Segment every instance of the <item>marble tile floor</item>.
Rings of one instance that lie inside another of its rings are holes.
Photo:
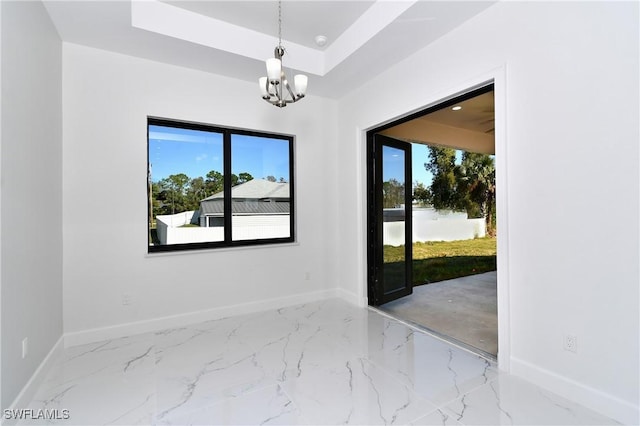
[[[259,313],[210,321],[179,328],[68,348],[52,368],[27,409],[68,410],[69,420],[25,420],[18,424],[114,425],[325,424],[499,425],[503,424],[556,425],[617,424],[614,421],[515,377],[499,372],[491,362],[366,308],[358,308],[336,298],[325,301]]]

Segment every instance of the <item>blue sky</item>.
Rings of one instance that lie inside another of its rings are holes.
[[[202,131],[158,126],[149,126],[149,158],[152,165],[152,180],[156,182],[172,174],[184,173],[191,178],[200,176],[205,177],[210,170],[223,171],[223,139],[222,134]],[[248,172],[255,178],[264,178],[271,175],[278,179],[289,181],[288,155],[289,143],[285,140],[233,134],[232,139],[232,172],[236,174]],[[412,144],[412,166],[413,182],[417,181],[429,186],[432,180],[432,174],[425,169],[424,165],[428,160],[428,146],[420,144]],[[403,181],[403,151],[384,146],[384,155],[383,180],[387,181],[392,178]],[[462,151],[456,151],[457,162],[461,161]]]
[[[281,178],[288,182],[289,180],[289,140],[267,138],[241,135],[232,135],[231,143],[232,149],[232,172],[236,174],[247,172],[251,173],[254,178],[264,178],[268,176],[274,176],[278,181]]]
[[[149,126],[149,160],[152,165],[152,180],[156,182],[172,174],[185,173],[189,178],[204,177],[210,170],[223,171],[223,134],[201,131],[175,128],[160,126]],[[264,178],[270,175],[289,181],[288,153],[289,147],[288,140],[239,135],[232,135],[232,172],[236,174],[248,172],[255,178]]]
[[[382,166],[383,176],[383,182],[387,182],[391,179],[396,179],[399,183],[404,183],[404,166],[405,158],[404,151],[399,149],[383,145],[383,162]]]
[[[412,152],[412,178],[413,182],[421,182],[427,187],[432,183],[433,175],[425,169],[424,164],[428,162],[428,155],[429,151],[427,145],[413,143],[411,148]],[[383,157],[384,161],[383,168],[383,182],[393,178],[401,182],[404,178],[404,159],[402,151],[391,147],[383,146]],[[462,157],[462,150],[456,150],[456,163],[460,164]]]
[[[424,164],[428,162],[428,149],[427,145],[417,144],[412,144],[412,178],[414,182],[417,181],[422,183],[426,186],[430,186],[433,176],[433,175],[425,169]]]

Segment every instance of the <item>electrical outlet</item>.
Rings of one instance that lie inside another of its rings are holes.
[[[24,338],[22,341],[22,357],[23,359],[27,357],[28,353],[28,338]]]
[[[131,305],[132,301],[131,295],[124,293],[122,295],[122,304],[123,306],[127,306]]]
[[[577,336],[568,334],[566,334],[565,336],[564,334],[563,346],[564,350],[576,353],[577,351]]]
[[[309,281],[310,279],[310,272],[305,272],[305,280]]]

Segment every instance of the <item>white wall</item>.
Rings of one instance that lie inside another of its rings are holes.
[[[258,85],[187,69],[66,43],[63,47],[63,80],[64,130],[63,159],[64,211],[63,215],[64,255],[64,330],[70,333],[144,320],[337,288],[335,257],[331,251],[335,244],[336,231],[332,230],[333,214],[326,215],[326,206],[333,203],[337,174],[332,161],[328,161],[331,145],[336,143],[337,102],[309,96],[302,102],[281,110],[260,100]],[[147,154],[146,121],[148,115],[295,135],[297,244],[277,246],[167,254],[147,255],[146,159]],[[123,292],[131,296],[132,305],[122,305]]]
[[[13,401],[62,334],[62,167],[61,42],[41,2],[2,2],[0,4],[2,10],[1,33],[1,85],[2,89],[1,124],[1,235],[1,346],[2,408],[8,407]],[[25,336],[29,341],[27,358],[21,358],[21,343]]]
[[[497,158],[504,205],[498,207],[498,230],[508,229],[508,253],[498,251],[499,261],[508,258],[507,282],[498,283],[508,290],[510,346],[509,350],[511,371],[622,421],[638,424],[639,297],[638,248],[639,161],[638,2],[508,2],[497,4],[357,90],[340,102],[339,140],[342,154],[337,158],[341,188],[338,200],[341,216],[338,276],[341,288],[357,297],[365,297],[366,176],[364,130],[425,106],[492,75],[500,75],[505,85],[496,91],[498,102],[506,101],[506,123],[498,123],[497,132],[505,132],[506,158]],[[564,332],[578,335],[578,353],[565,352],[561,346]],[[589,213],[595,204],[607,210],[607,220],[599,225]]]

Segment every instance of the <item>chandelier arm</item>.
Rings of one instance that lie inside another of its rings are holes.
[[[292,101],[289,102],[294,102],[297,100],[297,96],[296,96],[291,88],[287,79],[284,79],[283,81],[285,86],[291,97]]]
[[[281,73],[280,84],[274,86],[275,90],[275,95],[278,101],[281,101],[283,97],[283,92],[282,94],[283,89],[282,80],[282,71]]]
[[[265,89],[266,95],[262,97],[264,98],[262,99],[268,100],[271,98],[272,94],[270,90],[270,83],[268,79],[268,77],[265,82]]]

